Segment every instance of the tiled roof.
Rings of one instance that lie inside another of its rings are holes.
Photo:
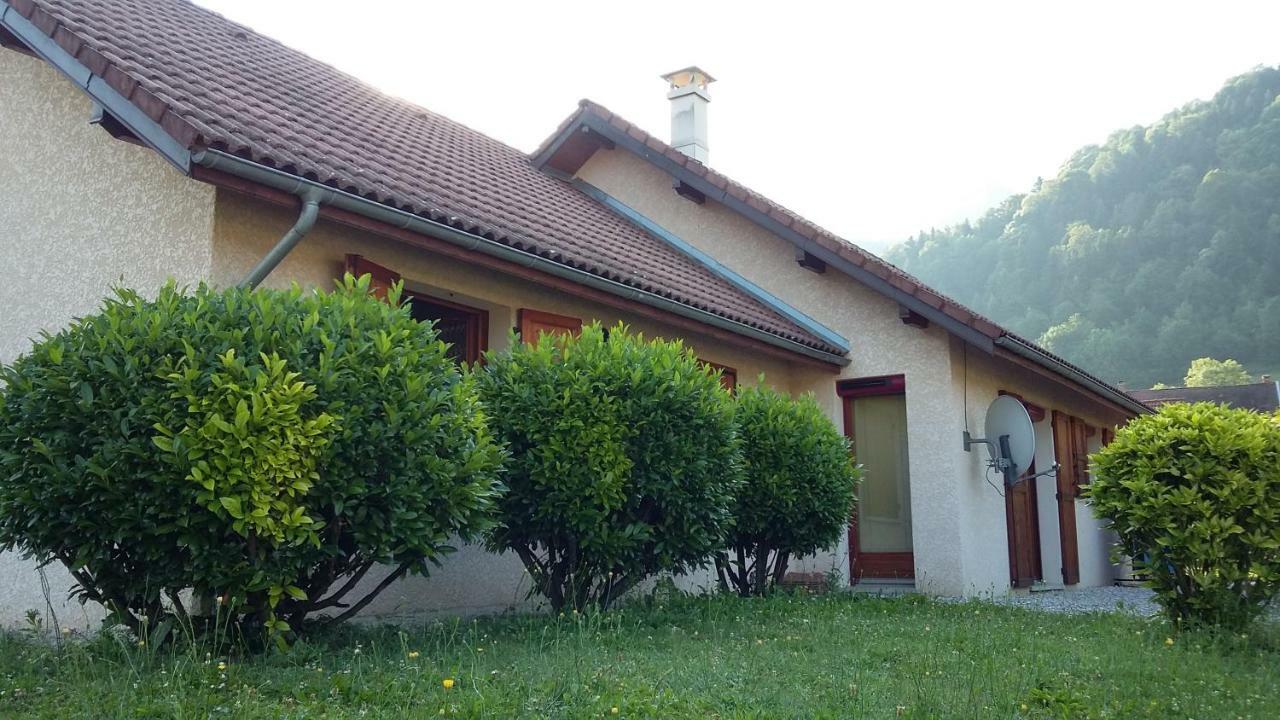
[[[583,99],[577,110],[562,122],[558,129],[531,154],[537,162],[550,165],[561,171],[573,172],[589,155],[580,147],[561,147],[565,140],[572,137],[587,116],[592,116],[641,145],[646,154],[653,154],[673,163],[731,198],[744,203],[759,214],[813,242],[820,247],[883,280],[898,291],[919,301],[991,340],[1004,340],[1029,350],[1060,370],[1066,370],[1084,377],[1106,389],[1113,398],[1129,398],[1125,393],[1068,361],[1011,332],[959,302],[931,288],[918,279],[890,263],[802,217],[798,214],[722,174],[678,150],[594,101]],[[557,166],[557,156],[562,152],[568,165]]]
[[[601,206],[566,182],[535,169],[524,153],[442,116],[380,92],[327,65],[189,2],[169,0],[9,0],[9,5],[155,121],[188,150],[216,149],[337,188],[718,316],[831,355],[843,353],[760,300]]]
[[[1235,408],[1251,409],[1266,413],[1271,413],[1280,410],[1280,389],[1276,382],[1267,380],[1263,382],[1241,385],[1209,387],[1184,387],[1128,391],[1130,395],[1148,404],[1156,406],[1171,403],[1188,402],[1206,402],[1226,404]]]

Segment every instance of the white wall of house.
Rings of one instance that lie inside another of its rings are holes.
[[[114,284],[152,292],[171,277],[188,284],[208,275],[211,267],[214,192],[212,187],[186,178],[148,148],[116,140],[90,123],[91,103],[85,95],[41,60],[0,47],[0,264],[9,269],[0,291],[0,362],[12,362],[43,331],[57,331],[75,316],[93,311]],[[27,609],[39,610],[47,619],[50,612],[34,564],[10,552],[0,553],[0,625],[22,624]],[[46,568],[52,608],[62,622],[80,626],[97,621],[99,610],[63,602],[71,579],[59,564]]]
[[[1059,586],[1063,584],[1059,510],[1056,498],[1057,480],[1053,473],[1036,479],[1038,515],[1043,579],[1046,585]],[[1056,460],[1051,414],[1047,413],[1045,420],[1036,424],[1036,461],[1038,469],[1047,470],[1053,467]]]
[[[987,405],[1003,390],[1019,393],[1027,401],[1046,409],[1046,419],[1034,425],[1036,432],[1036,461],[1038,470],[1048,470],[1057,461],[1051,419],[1054,410],[1074,415],[1095,428],[1113,427],[1125,421],[1121,414],[1068,389],[1057,383],[1047,381],[1027,369],[1001,359],[970,351],[968,355],[970,426],[982,429]],[[1109,586],[1114,581],[1114,570],[1109,560],[1110,549],[1115,540],[1113,534],[1105,531],[1084,499],[1076,498],[1074,506],[1080,581],[1075,587]],[[1036,478],[1041,559],[1044,579],[1047,585],[1061,585],[1063,580],[1060,526],[1055,475]],[[1005,566],[1003,570],[1004,586],[1008,586],[1007,535],[1003,542]],[[1100,433],[1095,433],[1089,444],[1090,451],[1101,448]],[[994,523],[994,513],[985,516]],[[985,460],[985,450],[977,453]],[[1004,527],[1002,514],[999,526]]]
[[[911,503],[917,587],[927,592],[950,595],[976,595],[1005,592],[1009,589],[1008,545],[1003,497],[985,482],[985,453],[965,453],[960,440],[966,417],[970,427],[982,428],[986,406],[1002,389],[1045,400],[1045,406],[1067,409],[1098,424],[1120,422],[1121,416],[1077,391],[1005,361],[968,349],[937,326],[922,330],[900,322],[897,304],[833,269],[818,275],[795,264],[793,245],[710,199],[700,206],[672,192],[670,176],[625,150],[600,150],[576,174],[791,305],[850,340],[852,363],[837,376],[797,370],[790,385],[793,392],[814,392],[834,423],[842,423],[840,399],[835,394],[835,380],[902,373],[906,380]],[[843,540],[831,553],[800,563],[803,569],[826,570],[835,565],[847,572],[848,543]],[[1087,524],[1081,532],[1095,532]]]
[[[712,255],[728,267],[847,338],[851,344],[851,364],[837,375],[799,371],[792,383],[792,392],[813,392],[833,422],[842,423],[842,407],[835,391],[835,380],[897,373],[905,375],[912,515],[917,588],[941,594],[971,594],[976,591],[966,576],[965,519],[957,510],[968,490],[963,455],[957,452],[961,411],[959,396],[952,391],[948,333],[938,328],[919,329],[901,323],[896,303],[833,270],[818,275],[795,264],[792,245],[712,200],[699,206],[671,192],[671,177],[624,150],[598,151],[577,173],[581,178],[612,195],[687,242]],[[847,577],[847,542],[843,541],[832,553],[809,562],[813,570],[825,570],[840,562]]]
[[[1080,569],[1080,587],[1111,585],[1116,578],[1116,568],[1110,557],[1111,551],[1118,543],[1118,536],[1112,531],[1105,528],[1104,522],[1095,515],[1089,501],[1084,498],[1077,498],[1075,506],[1078,537],[1078,546]],[[1095,433],[1088,441],[1088,451],[1092,453],[1102,449],[1101,433]]]

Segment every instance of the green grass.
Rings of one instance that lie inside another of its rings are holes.
[[[719,597],[649,603],[594,617],[523,617],[372,628],[349,627],[260,657],[219,657],[171,644],[156,650],[103,637],[56,646],[15,635],[0,636],[0,717],[95,718],[345,718],[349,717],[638,718],[988,718],[1275,718],[1280,707],[1280,634],[1274,626],[1261,627],[1248,637],[1183,634],[1168,645],[1169,629],[1160,621],[1113,615],[1068,617],[975,603],[950,605],[913,598],[887,600],[839,596],[748,601]]]

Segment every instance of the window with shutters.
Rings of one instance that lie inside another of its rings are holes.
[[[468,306],[421,293],[406,291],[404,295],[414,319],[433,322],[441,340],[448,344],[448,355],[457,362],[474,363],[479,361],[487,347],[488,325],[488,311]],[[401,280],[400,274],[390,269],[370,261],[360,255],[350,254],[346,256],[344,271],[358,278],[366,274],[370,276],[370,288],[378,298],[385,298],[390,287]]]

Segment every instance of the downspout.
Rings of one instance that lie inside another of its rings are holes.
[[[243,288],[254,289],[274,270],[314,226],[317,220],[321,203],[320,192],[310,187],[301,189],[297,194],[303,201],[303,207],[295,223],[259,261],[238,285]]]

